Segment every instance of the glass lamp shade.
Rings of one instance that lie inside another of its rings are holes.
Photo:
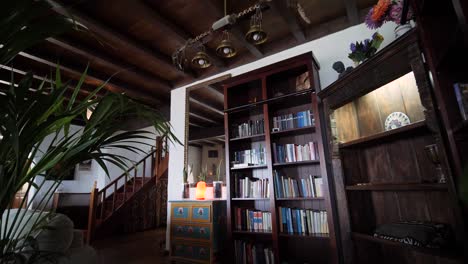
[[[194,57],[191,62],[193,67],[201,69],[203,69],[207,68],[211,66],[211,62],[207,54],[203,51],[198,51]]]
[[[199,181],[197,184],[196,189],[196,193],[195,198],[198,200],[204,200],[205,198],[206,186],[206,182],[202,181]]]
[[[250,29],[246,34],[245,39],[246,37],[246,40],[255,45],[259,45],[262,44],[267,41],[268,37],[266,32],[262,30],[261,26],[257,25],[253,25]]]

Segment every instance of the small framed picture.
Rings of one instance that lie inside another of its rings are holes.
[[[90,171],[91,169],[92,164],[92,160],[85,160],[87,161],[83,161],[79,163],[79,170],[82,171]]]
[[[454,86],[456,98],[459,106],[460,113],[462,117],[463,120],[468,120],[468,83],[455,83]]]

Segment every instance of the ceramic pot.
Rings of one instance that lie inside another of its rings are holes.
[[[183,190],[182,198],[185,199],[186,199],[190,198],[190,188],[189,183],[184,183]]]
[[[411,24],[409,23],[407,23],[403,25],[399,25],[395,28],[394,33],[395,31],[395,37],[398,38],[403,35],[407,32],[411,30],[412,28]]]
[[[222,181],[213,181],[213,197],[216,198],[221,198],[222,196]]]

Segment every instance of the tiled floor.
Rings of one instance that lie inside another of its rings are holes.
[[[95,241],[92,246],[97,250],[99,259],[99,264],[149,264],[160,263],[164,264],[169,263],[169,257],[163,254],[164,245],[162,244],[165,238],[165,228],[161,229],[153,230],[123,236],[110,237],[103,240]]]

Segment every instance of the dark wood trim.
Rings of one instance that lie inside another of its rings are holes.
[[[288,1],[278,0],[273,0],[273,4],[272,5],[273,9],[277,12],[288,25],[289,28],[291,32],[294,36],[298,43],[302,43],[306,41],[306,38],[304,32],[301,27],[297,20],[296,15],[293,15],[291,11],[291,7],[288,6]]]

